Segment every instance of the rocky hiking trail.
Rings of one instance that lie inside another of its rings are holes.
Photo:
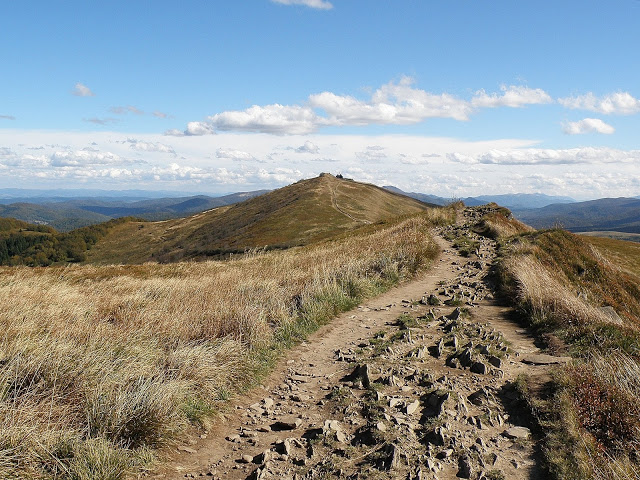
[[[536,463],[538,437],[529,429],[527,412],[513,383],[521,373],[544,378],[551,364],[568,360],[539,353],[530,334],[511,319],[512,311],[495,302],[487,274],[496,252],[495,241],[473,234],[471,228],[482,214],[482,208],[467,208],[458,224],[436,231],[444,252],[424,276],[391,290],[338,317],[288,353],[261,386],[239,398],[215,427],[177,448],[173,461],[150,478],[277,479],[365,478],[440,479],[525,479],[544,478]],[[460,256],[443,237],[460,232],[478,242],[476,253],[467,258]]]

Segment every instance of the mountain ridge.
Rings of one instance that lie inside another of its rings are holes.
[[[286,248],[321,241],[365,225],[404,215],[418,213],[433,206],[373,185],[335,177],[329,174],[323,174],[318,177],[302,180],[290,185],[232,205],[219,207],[184,218],[154,222],[128,222],[115,228],[89,252],[89,261],[99,263],[140,263],[148,261],[172,262],[187,258],[218,258],[256,248]]]

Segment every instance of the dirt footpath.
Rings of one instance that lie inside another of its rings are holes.
[[[480,242],[476,254],[464,259],[440,236],[444,252],[425,276],[391,290],[336,318],[302,344],[291,350],[262,386],[235,401],[235,408],[213,429],[177,449],[174,461],[150,477],[168,479],[198,478],[231,479],[399,478],[408,479],[524,479],[543,478],[536,465],[536,438],[529,429],[526,413],[514,384],[519,374],[544,375],[550,364],[567,360],[540,354],[527,332],[508,318],[513,312],[496,304],[486,277],[495,255],[495,242],[471,233],[469,227],[477,213],[469,208],[463,221],[447,230],[462,232]]]

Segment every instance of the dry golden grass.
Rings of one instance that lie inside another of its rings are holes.
[[[242,253],[248,248],[286,248],[317,242],[354,229],[366,224],[424,211],[428,206],[414,199],[392,193],[377,186],[341,179],[327,174],[299,182],[238,204],[218,208],[185,218],[158,222],[129,222],[114,229],[88,252],[88,263],[143,263],[150,260],[166,262],[192,258],[226,258],[231,253]]]
[[[640,243],[612,238],[606,238],[591,236],[585,236],[585,240],[594,246],[610,259],[614,263],[621,268],[635,275],[640,276]]]
[[[620,251],[628,252],[628,246],[619,246],[616,241],[599,239],[596,244],[606,243],[606,248],[596,248],[588,241],[560,229],[523,235],[506,241],[501,248],[502,258],[499,268],[499,276],[504,292],[540,332],[551,333],[563,339],[576,359],[575,364],[558,373],[555,396],[547,399],[532,399],[532,403],[540,402],[543,420],[548,431],[546,452],[549,470],[554,478],[637,479],[640,468],[640,345],[640,278]],[[612,320],[600,309],[604,306],[612,306],[620,318]]]
[[[478,227],[483,234],[491,238],[497,239],[509,237],[520,234],[534,231],[534,229],[514,218],[509,210],[503,207],[499,207],[496,203],[488,204],[495,209],[482,217]]]
[[[533,256],[516,256],[508,259],[503,263],[503,267],[509,272],[509,276],[516,285],[515,289],[516,299],[519,304],[526,305],[529,310],[529,314],[539,322],[561,324],[567,326],[594,322],[610,323],[611,319],[583,297],[578,296],[578,293],[565,278],[557,272],[552,271]]]
[[[438,250],[428,233],[433,224],[451,221],[452,211],[439,210],[382,225],[372,225],[336,240],[282,252],[257,252],[229,262],[178,263],[169,265],[87,266],[30,269],[21,267],[0,269],[0,426],[0,478],[34,478],[121,479],[153,460],[152,449],[170,441],[191,422],[206,422],[218,402],[252,381],[278,349],[299,339],[338,312],[352,307],[360,300],[415,274],[435,257]]]

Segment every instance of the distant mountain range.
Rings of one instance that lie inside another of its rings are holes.
[[[474,206],[494,202],[511,210],[515,217],[527,224],[539,229],[544,228],[552,228],[558,226],[574,232],[592,232],[607,231],[633,233],[640,233],[640,196],[631,198],[606,198],[588,201],[578,202],[567,196],[552,196],[539,193],[534,194],[519,194],[487,195],[475,197],[469,197],[460,199],[468,206]],[[432,195],[412,192],[404,192],[396,187],[385,186],[386,189],[418,199],[422,201],[442,205],[448,204],[452,200]]]
[[[475,197],[471,197],[461,198],[465,205],[472,206],[482,205],[493,202],[512,210],[516,210],[540,208],[552,204],[567,203],[576,202],[572,198],[564,196],[550,196],[542,193],[528,194],[523,194],[518,194],[486,195]],[[397,193],[412,197],[427,203],[432,203],[438,205],[446,205],[453,200],[433,195],[413,192],[405,192],[398,188],[391,186],[384,186],[384,188]]]
[[[199,195],[187,196],[173,192],[151,192],[138,190],[118,191],[96,190],[43,190],[0,189],[0,217],[10,217],[31,223],[53,226],[58,231],[65,232],[77,228],[127,216],[142,218],[148,220],[164,220],[191,215],[219,207],[233,204],[265,194],[270,190],[262,190],[234,193],[221,196]],[[566,196],[554,196],[537,193],[526,194],[485,195],[460,199],[467,205],[472,206],[494,202],[510,209],[518,219],[536,228],[547,228],[558,226],[577,232],[598,231],[614,231],[640,234],[640,196],[631,198],[609,198],[580,202]],[[384,190],[412,198],[431,205],[446,205],[453,200],[438,196],[414,192],[405,192],[393,186],[384,186]]]
[[[574,232],[601,231],[614,231],[632,233],[640,233],[640,198],[623,198],[608,198],[568,204],[552,204],[539,209],[518,211],[513,211],[515,215],[522,221],[536,228],[547,228],[558,226]]]
[[[218,197],[202,195],[182,197],[148,198],[154,193],[148,192],[146,198],[141,195],[145,192],[133,191],[123,192],[122,196],[106,196],[104,191],[96,191],[103,196],[87,197],[91,192],[82,191],[83,197],[69,197],[69,192],[48,192],[51,196],[22,197],[29,191],[15,190],[16,197],[10,198],[7,192],[8,188],[0,192],[4,197],[0,202],[0,217],[10,217],[31,223],[49,225],[60,231],[68,231],[77,228],[127,216],[132,216],[150,220],[162,220],[184,216],[243,201],[268,192],[268,190],[235,193]]]

